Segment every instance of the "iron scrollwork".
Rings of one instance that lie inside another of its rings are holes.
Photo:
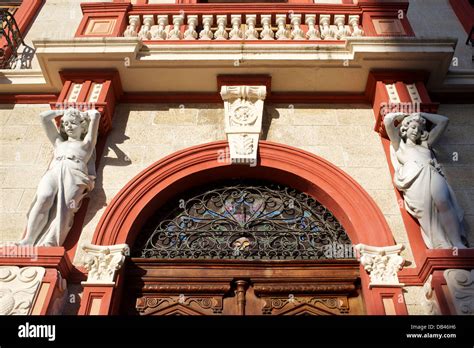
[[[135,255],[144,258],[177,259],[226,259],[271,260],[324,259],[336,257],[329,251],[336,245],[351,248],[351,242],[344,229],[329,210],[308,195],[289,188],[271,184],[265,185],[252,185],[236,184],[206,191],[187,200],[180,200],[179,207],[174,209],[167,218],[163,219],[148,232],[148,239],[135,250]]]
[[[20,45],[24,44],[22,36],[14,17],[8,10],[4,9],[0,9],[0,21],[2,24],[0,28],[0,38],[5,38],[6,44],[2,47],[0,47],[0,68],[3,69],[9,68],[11,64],[18,56],[18,50]]]

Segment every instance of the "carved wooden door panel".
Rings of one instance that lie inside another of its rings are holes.
[[[364,314],[364,308],[358,283],[359,262],[352,260],[334,260],[319,262],[260,262],[256,263],[196,261],[176,262],[161,262],[153,260],[135,259],[127,266],[125,298],[130,300],[123,303],[122,312],[127,314],[148,315],[343,315]]]

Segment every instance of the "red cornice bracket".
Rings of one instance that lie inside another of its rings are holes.
[[[65,108],[69,106],[85,107],[88,108],[92,106],[101,112],[102,116],[100,121],[99,132],[101,136],[105,135],[111,129],[113,116],[116,102],[122,97],[123,91],[119,73],[114,70],[70,70],[68,71],[61,71],[60,75],[64,85],[57,102],[50,106],[54,108]],[[93,88],[100,83],[101,87],[96,90]],[[74,97],[70,96],[73,92],[78,94]],[[80,87],[74,87],[80,84]],[[76,92],[73,89],[78,88]],[[97,93],[94,97],[93,93]]]

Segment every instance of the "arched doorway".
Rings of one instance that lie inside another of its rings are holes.
[[[219,182],[214,182],[182,194],[171,200],[150,218],[141,231],[132,250],[132,257],[127,267],[124,286],[127,300],[122,302],[122,313],[145,315],[217,315],[314,315],[337,314],[364,314],[359,278],[359,265],[354,255],[351,242],[344,229],[328,209],[306,194],[289,187],[269,182],[244,179],[235,179]]]
[[[229,180],[264,180],[291,188],[312,197],[331,212],[344,229],[352,244],[362,243],[375,246],[393,245],[393,239],[383,215],[370,197],[355,181],[342,171],[323,159],[307,152],[284,145],[263,141],[259,142],[259,160],[256,167],[236,165],[220,160],[222,153],[226,152],[227,142],[221,141],[192,147],[176,153],[157,162],[132,179],[112,200],[97,227],[93,241],[96,245],[110,245],[124,243],[134,246],[139,236],[152,216],[182,194],[216,181]],[[157,310],[157,314],[186,313],[179,305],[192,300],[190,291],[207,295],[193,301],[207,307],[203,314],[224,313],[225,297],[232,293],[236,303],[231,314],[270,314],[297,314],[290,309],[275,310],[284,302],[294,301],[295,296],[305,297],[306,304],[297,310],[302,314],[343,314],[348,312],[345,303],[355,310],[354,314],[368,313],[376,313],[375,300],[368,286],[368,276],[355,259],[294,260],[290,262],[283,260],[260,260],[251,264],[243,260],[215,260],[211,259],[165,260],[142,260],[139,268],[130,268],[118,279],[119,289],[123,290],[122,298],[127,298],[126,277],[139,277],[144,291],[169,297],[173,295],[174,306],[167,311]],[[283,283],[268,285],[274,274],[288,274],[289,283],[295,283],[299,287],[288,289]],[[170,287],[164,287],[165,280],[180,273],[182,282],[176,282]],[[208,274],[212,269],[216,283],[211,284],[195,273]],[[246,297],[249,291],[264,301],[251,308],[252,299]],[[198,304],[201,309],[186,306],[187,314],[202,314],[203,307]],[[114,296],[113,308],[122,308],[119,296]],[[332,296],[321,300],[312,295],[324,293]],[[256,273],[242,273],[244,263]],[[139,295],[135,308],[144,308]],[[200,279],[200,283],[193,284],[191,279]],[[312,297],[317,306],[309,306]],[[346,300],[337,297],[344,293]],[[149,303],[164,301],[166,299],[155,300]]]

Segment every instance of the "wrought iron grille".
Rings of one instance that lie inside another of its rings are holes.
[[[181,199],[168,216],[142,232],[142,243],[138,242],[134,251],[135,256],[145,258],[176,259],[233,259],[266,260],[322,259],[333,258],[353,258],[351,241],[343,228],[331,212],[308,195],[289,188],[271,184],[254,186],[243,184],[236,184],[206,191],[186,200]]]
[[[13,15],[6,9],[0,8],[0,20],[1,24],[0,33],[0,38],[5,38],[6,42],[3,47],[0,47],[0,68],[3,69],[10,68],[11,62],[15,60],[18,56],[18,50],[22,43],[23,44],[23,39]]]

